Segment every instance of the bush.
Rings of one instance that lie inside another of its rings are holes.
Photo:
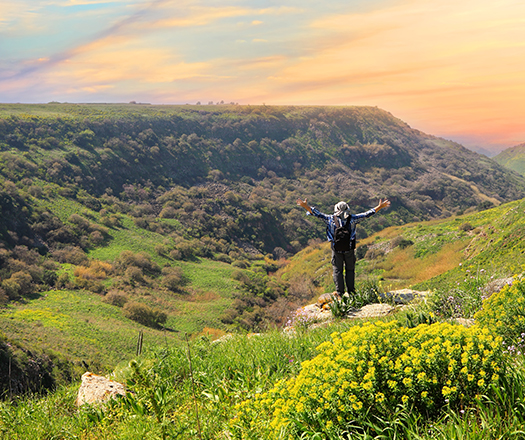
[[[116,290],[111,290],[104,296],[103,301],[109,304],[119,307],[124,307],[124,306],[128,301],[128,296],[123,292]]]
[[[142,269],[138,267],[134,266],[133,266],[126,268],[125,274],[128,279],[130,283],[138,283],[140,284],[145,283],[144,275]]]
[[[249,434],[258,434],[260,438],[276,438],[279,434],[287,434],[280,438],[302,438],[307,433],[321,433],[320,438],[336,438],[344,432],[374,416],[392,415],[400,405],[415,414],[436,417],[444,407],[460,409],[482,395],[490,395],[491,385],[499,383],[505,372],[501,338],[491,336],[488,330],[475,327],[467,328],[446,323],[420,326],[409,329],[394,321],[388,323],[381,322],[360,324],[341,334],[333,333],[330,340],[317,347],[319,354],[311,360],[302,363],[302,370],[296,378],[279,382],[273,389],[239,405],[237,415],[230,425],[238,431],[251,430]]]
[[[414,244],[414,242],[401,236],[398,236],[393,239],[392,238],[391,244],[392,248],[399,247],[402,249],[404,249]]]
[[[461,231],[465,232],[472,231],[470,230],[474,229],[472,225],[468,222],[465,222],[460,225],[458,229]]]
[[[27,273],[20,271],[12,274],[10,280],[14,281],[14,283],[18,285],[20,290],[17,292],[21,295],[26,295],[32,292],[33,288],[32,281],[32,276]]]
[[[134,253],[130,251],[126,250],[121,253],[118,260],[117,265],[122,269],[132,267],[136,267],[141,269],[145,272],[149,274],[155,274],[160,272],[160,267],[156,262],[151,259],[150,255],[144,252]]]
[[[214,258],[215,260],[227,263],[231,263],[232,261],[232,260],[229,255],[222,253],[217,253]]]
[[[164,276],[162,280],[161,285],[171,291],[176,292],[180,291],[182,287],[183,287],[187,280],[184,276],[182,269],[178,267],[166,267],[161,270]]]
[[[66,287],[69,283],[70,281],[70,277],[69,273],[65,272],[64,272],[60,274],[57,279],[56,284],[57,287],[62,288]]]
[[[163,312],[155,310],[143,304],[135,302],[128,302],[123,306],[124,316],[127,318],[149,327],[159,327],[167,321],[167,315]]]
[[[53,256],[61,263],[67,263],[77,265],[88,265],[89,261],[87,255],[78,247],[69,246],[62,249],[57,250],[53,252]]]
[[[2,290],[4,291],[4,295],[5,295],[10,299],[17,299],[19,296],[21,286],[14,280],[12,278],[8,278],[10,279],[3,280],[1,286]]]
[[[511,344],[520,340],[522,334],[525,333],[525,279],[519,279],[514,281],[511,285],[507,285],[498,292],[493,294],[483,302],[482,309],[475,314],[475,320],[479,325],[487,328],[504,338],[506,344]]]
[[[4,305],[9,301],[9,297],[7,295],[5,291],[1,286],[0,288],[0,306]]]
[[[42,281],[48,286],[50,287],[54,287],[57,282],[58,278],[56,271],[52,270],[45,269],[43,273]]]

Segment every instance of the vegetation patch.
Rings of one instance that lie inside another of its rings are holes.
[[[501,338],[490,335],[489,331],[446,324],[422,325],[409,330],[393,321],[389,323],[366,323],[341,334],[333,333],[330,340],[318,346],[319,354],[310,361],[303,362],[301,371],[296,378],[280,382],[272,389],[240,404],[238,414],[231,424],[242,435],[278,438],[284,434],[293,438],[316,435],[328,438],[343,438],[348,432],[350,420],[354,428],[362,427],[362,420],[395,413],[398,407],[406,406],[426,417],[436,417],[444,407],[459,409],[490,392],[492,386],[499,386],[501,376],[506,373]]]

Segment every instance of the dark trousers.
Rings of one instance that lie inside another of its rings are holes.
[[[355,265],[356,259],[354,250],[342,253],[332,250],[332,255],[333,277],[337,293],[342,296],[345,292],[345,281],[348,294],[349,293],[355,293]]]

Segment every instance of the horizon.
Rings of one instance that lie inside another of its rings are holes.
[[[270,0],[236,0],[229,2],[186,0],[123,1],[115,0],[2,0],[3,12],[0,18],[0,36],[11,43],[0,46],[0,99],[2,103],[127,103],[133,101],[155,105],[178,105],[224,101],[252,105],[374,106],[391,113],[414,128],[459,143],[472,150],[491,155],[525,142],[525,86],[522,82],[525,54],[521,25],[525,14],[525,5],[508,0],[498,3],[467,0],[435,2],[428,0],[356,0],[352,1],[334,0],[325,4],[292,0],[277,3]]]

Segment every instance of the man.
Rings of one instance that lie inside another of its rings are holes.
[[[380,200],[377,206],[365,212],[358,214],[351,214],[348,204],[342,201],[335,205],[333,215],[327,215],[321,212],[317,208],[308,206],[307,200],[298,199],[296,204],[306,210],[308,215],[313,215],[324,220],[326,224],[327,239],[331,242],[332,256],[333,277],[337,293],[341,298],[345,292],[345,280],[348,293],[355,293],[355,262],[356,224],[362,220],[373,215],[383,208],[390,206],[390,200]]]

